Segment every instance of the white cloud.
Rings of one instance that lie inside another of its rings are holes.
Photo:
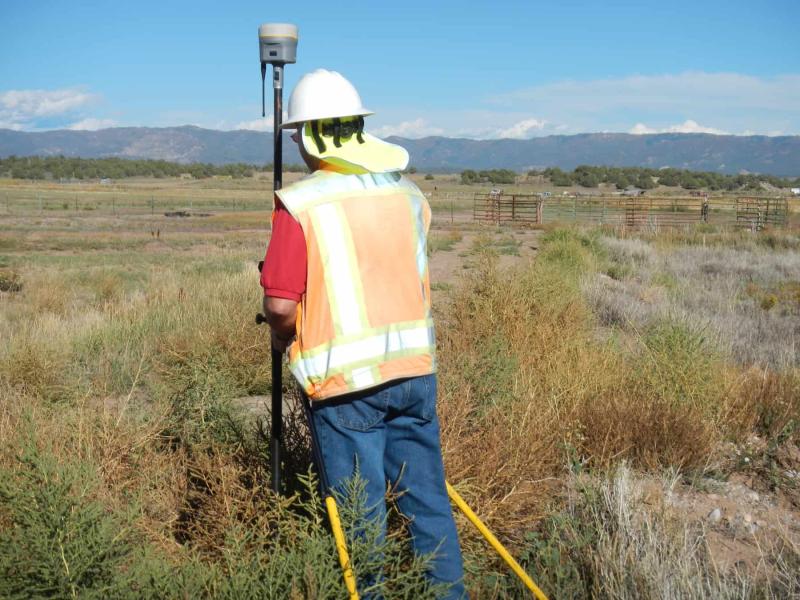
[[[408,138],[418,138],[441,135],[444,133],[444,129],[431,126],[423,118],[419,118],[412,120],[404,121],[398,124],[392,125],[385,125],[369,132],[381,138],[392,136],[396,136]]]
[[[632,134],[639,135],[652,134],[659,133],[659,130],[651,128],[642,123],[636,123],[636,125],[628,132]]]
[[[119,124],[115,120],[111,119],[85,118],[68,126],[66,129],[84,131],[93,131],[113,127]]]
[[[16,122],[4,120],[0,120],[0,129],[9,129],[17,131],[21,131],[25,128],[21,124]]]
[[[793,74],[764,78],[735,73],[711,73],[691,71],[677,74],[651,75],[636,75],[624,77],[584,81],[569,80],[536,86],[505,94],[499,94],[490,99],[489,103],[508,104],[535,102],[550,107],[596,111],[621,108],[672,109],[701,106],[705,107],[767,109],[798,111],[800,107],[800,75]]]
[[[702,126],[693,120],[687,120],[680,124],[674,125],[661,129],[649,127],[642,123],[637,123],[628,133],[640,135],[643,134],[669,133],[704,133],[720,135],[726,135],[730,133],[713,127]]]
[[[800,74],[763,77],[734,73],[694,72],[657,75],[638,75],[580,81],[564,80],[530,87],[511,92],[486,95],[474,104],[455,108],[422,108],[378,107],[377,119],[385,126],[378,128],[378,134],[414,137],[437,135],[475,139],[495,139],[503,137],[526,138],[556,134],[561,135],[596,132],[704,132],[720,134],[800,135]]]
[[[60,117],[69,115],[90,104],[96,100],[98,96],[76,89],[60,89],[56,90],[11,90],[0,92],[0,123],[13,129],[26,129],[35,127],[37,119]]]
[[[248,130],[264,132],[273,130],[274,118],[273,114],[268,116],[247,121],[240,122],[232,128],[236,130]]]
[[[547,123],[547,121],[533,118],[529,118],[518,122],[508,128],[499,130],[496,135],[496,137],[501,138],[524,139],[530,137],[530,134],[535,131],[541,131]]]
[[[747,131],[764,135],[779,131],[785,134],[800,133],[800,74],[795,73],[769,77],[762,77],[737,73],[714,73],[691,71],[672,74],[650,75],[633,75],[606,79],[558,81],[485,97],[484,102],[487,107],[493,107],[498,122],[502,122],[512,113],[519,115],[532,112],[551,123],[570,123],[568,133],[630,130],[630,123],[643,124],[636,131],[652,130],[729,132],[740,135]],[[688,114],[697,125],[685,120]]]

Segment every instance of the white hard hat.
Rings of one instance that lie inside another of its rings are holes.
[[[296,85],[289,99],[288,112],[288,119],[282,123],[281,127],[296,125],[303,122],[315,120],[353,116],[364,116],[374,114],[362,105],[360,96],[354,86],[338,72],[318,69],[303,76]]]

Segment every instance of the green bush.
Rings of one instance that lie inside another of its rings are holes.
[[[0,472],[0,597],[9,599],[54,598],[125,598],[138,599],[189,598],[228,599],[255,598],[274,599],[297,598],[338,599],[347,596],[335,546],[313,477],[301,477],[304,493],[277,503],[271,495],[264,498],[256,523],[232,524],[217,542],[214,554],[200,550],[189,538],[183,551],[168,559],[152,548],[137,529],[135,499],[126,514],[115,513],[95,499],[103,484],[97,479],[98,466],[75,459],[65,463],[33,432],[33,419],[14,466]],[[361,576],[361,593],[377,593],[388,599],[413,598],[432,599],[442,594],[442,585],[433,585],[424,577],[432,557],[413,555],[406,535],[395,529],[382,539],[378,522],[366,519],[365,482],[356,475],[338,495],[339,510],[346,533],[348,548],[356,575],[383,572],[383,579],[372,582]]]
[[[60,465],[53,455],[38,450],[30,437],[30,442],[19,452],[17,469],[0,472],[0,513],[10,525],[0,530],[0,598],[109,598],[123,586],[124,573],[122,567],[133,550],[129,520],[111,514],[92,497],[94,470],[90,465],[76,461]]]
[[[642,366],[635,371],[645,380],[648,393],[656,395],[660,400],[677,407],[681,406],[698,409],[702,413],[711,414],[716,406],[716,401],[725,389],[719,379],[719,357],[713,345],[708,339],[703,329],[689,324],[670,321],[661,321],[650,327],[643,335],[645,351],[641,357]]]
[[[468,184],[486,182],[494,184],[513,184],[516,180],[516,172],[506,169],[501,169],[483,170],[478,172],[468,169],[461,172],[461,183]]]

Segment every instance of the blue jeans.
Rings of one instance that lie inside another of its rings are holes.
[[[465,598],[462,559],[455,525],[446,490],[436,410],[436,375],[428,375],[391,382],[383,386],[312,404],[312,414],[329,485],[340,492],[342,482],[353,476],[357,463],[360,475],[366,482],[368,518],[379,518],[384,528],[386,512],[384,497],[387,481],[397,486],[399,510],[412,521],[409,526],[414,551],[419,554],[436,552],[428,576],[434,582],[452,584],[447,599]]]

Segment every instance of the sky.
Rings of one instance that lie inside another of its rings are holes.
[[[139,0],[134,2],[65,0],[0,0],[0,128],[34,131],[65,128],[90,130],[108,127],[197,125],[205,128],[271,130],[271,117],[262,120],[257,29],[263,22],[289,22],[299,26],[298,63],[286,66],[285,102],[300,76],[319,67],[339,71],[358,88],[364,105],[377,113],[367,119],[367,130],[382,136],[395,135],[416,138],[434,135],[480,139],[518,138],[591,132],[700,132],[743,135],[800,135],[800,0],[586,1],[391,1],[322,2]]]

